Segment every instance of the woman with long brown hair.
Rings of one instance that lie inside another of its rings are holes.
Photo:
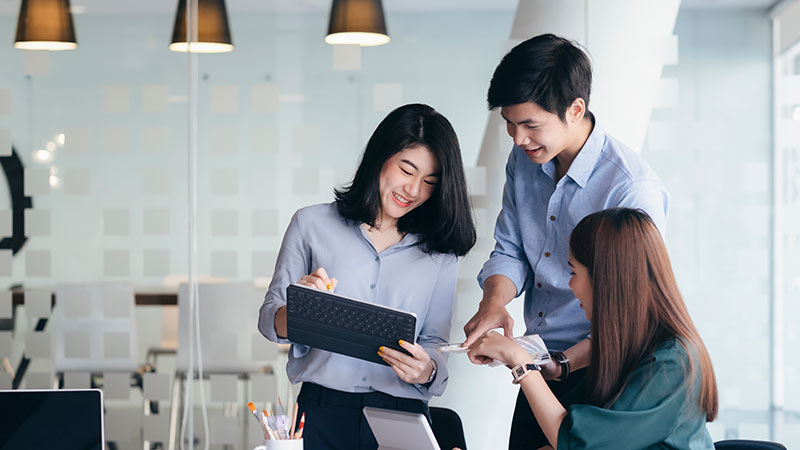
[[[470,359],[481,364],[497,359],[512,367],[514,382],[520,384],[535,416],[552,447],[558,449],[640,449],[644,448],[713,449],[713,443],[704,425],[716,417],[718,409],[717,388],[710,357],[690,317],[678,288],[661,235],[649,216],[640,210],[616,208],[593,213],[582,220],[571,233],[569,265],[571,269],[570,286],[591,323],[591,364],[583,387],[568,404],[562,405],[549,389],[529,354],[509,338],[494,332],[486,334],[470,347]]]

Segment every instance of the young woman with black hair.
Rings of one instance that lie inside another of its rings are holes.
[[[416,313],[417,319],[416,344],[400,342],[409,355],[383,347],[380,353],[389,367],[293,343],[286,370],[292,383],[304,382],[297,401],[306,415],[304,437],[306,448],[352,449],[377,448],[377,443],[361,412],[364,405],[428,414],[427,400],[443,393],[448,378],[445,355],[435,349],[449,338],[458,271],[458,259],[473,247],[476,237],[457,136],[447,119],[427,105],[411,104],[395,109],[381,122],[369,140],[361,162],[349,187],[335,190],[336,202],[302,208],[295,213],[285,234],[273,277],[260,311],[259,329],[266,338],[279,343],[292,343],[286,339],[285,287],[294,282],[324,290],[330,286],[339,294]]]
[[[563,404],[551,391],[528,353],[510,339],[493,331],[480,337],[470,349],[469,355],[472,362],[483,363],[496,359],[512,367],[513,380],[521,386],[535,418],[553,449],[678,449],[713,450],[714,446],[705,425],[716,417],[718,410],[717,386],[710,357],[690,317],[677,286],[662,238],[652,219],[643,211],[627,208],[613,208],[594,213],[581,220],[572,232],[569,244],[570,287],[591,323],[591,364],[581,386],[566,396]]]

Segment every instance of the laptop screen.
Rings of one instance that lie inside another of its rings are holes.
[[[101,390],[0,390],[0,450],[46,448],[57,448],[67,450],[103,450],[104,445],[103,424],[103,404]]]

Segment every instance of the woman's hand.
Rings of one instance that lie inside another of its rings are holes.
[[[339,282],[334,278],[330,278],[324,268],[319,267],[310,274],[303,277],[297,282],[297,284],[325,291],[333,292]]]
[[[527,351],[516,343],[510,338],[496,332],[490,331],[477,339],[470,347],[468,354],[469,360],[476,364],[486,364],[496,360],[501,362],[509,366],[514,366],[518,364],[529,362],[531,358]]]
[[[283,306],[276,311],[274,322],[274,326],[276,333],[277,337],[282,339],[286,339],[288,335],[287,318],[286,306]]]
[[[434,363],[428,354],[420,344],[411,344],[403,340],[399,341],[400,346],[410,353],[411,357],[399,351],[386,347],[380,347],[378,354],[383,360],[387,362],[401,380],[407,383],[414,384],[425,384],[428,380],[433,369]]]

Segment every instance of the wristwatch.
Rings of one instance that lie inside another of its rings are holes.
[[[511,372],[513,377],[512,384],[519,384],[520,380],[532,371],[540,371],[541,369],[539,365],[533,364],[520,364],[511,368]]]
[[[433,364],[433,368],[428,379],[424,384],[428,384],[432,383],[435,378],[436,375],[438,370],[438,366],[435,360],[431,359],[431,361]]]
[[[560,365],[561,369],[561,374],[555,379],[560,382],[567,380],[570,370],[569,360],[565,353],[558,351],[548,352],[553,360]]]

